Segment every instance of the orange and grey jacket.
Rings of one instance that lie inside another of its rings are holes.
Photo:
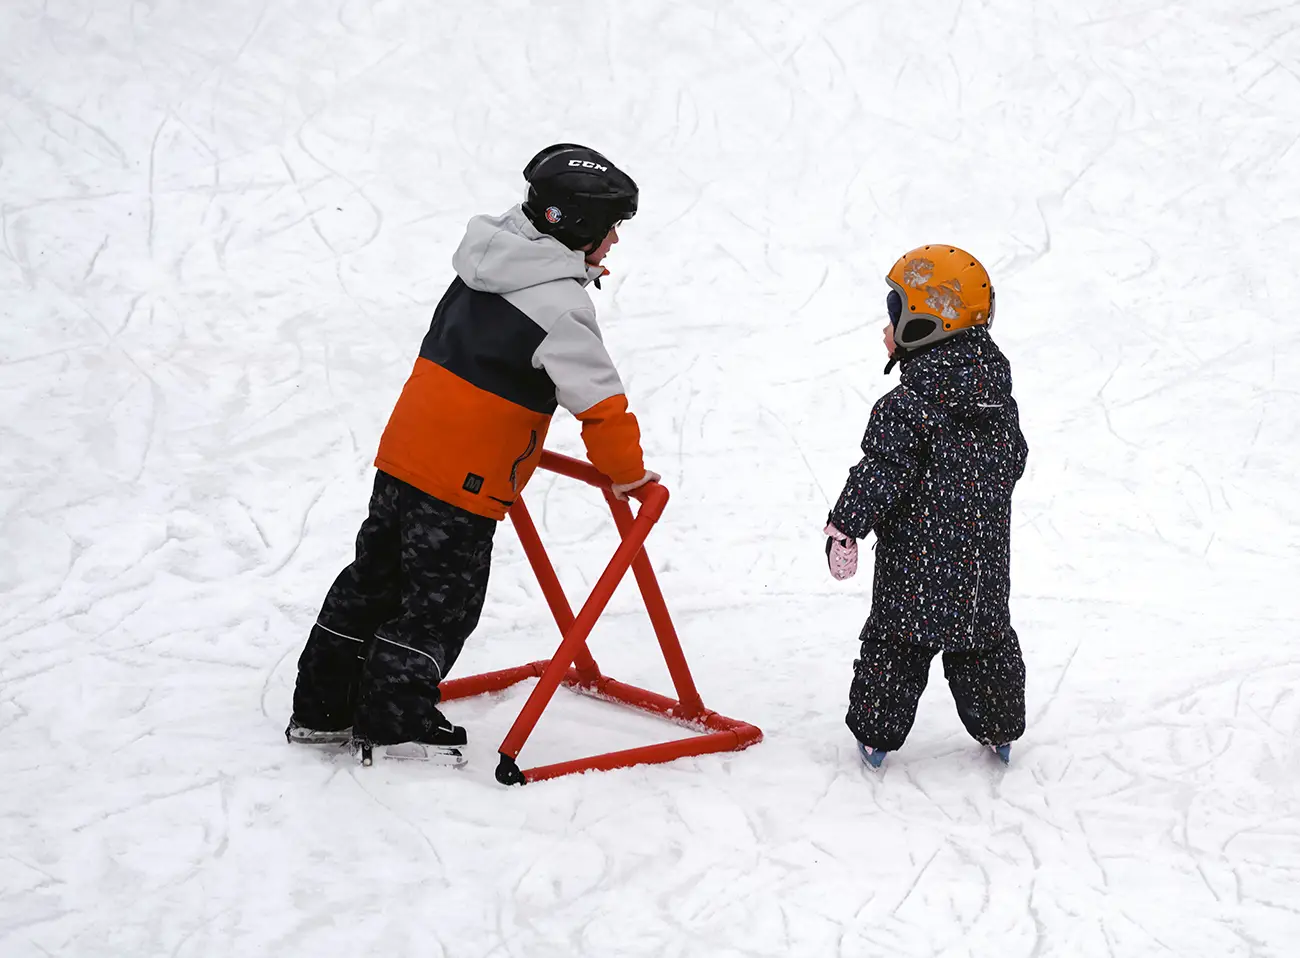
[[[539,233],[517,205],[502,215],[473,217],[452,262],[457,275],[437,307],[413,369],[383,433],[375,466],[441,500],[480,515],[500,520],[536,470],[553,411],[561,404],[582,422],[582,435],[590,462],[617,483],[635,482],[645,474],[637,420],[628,410],[622,383],[604,346],[586,286],[604,272],[553,238]]]

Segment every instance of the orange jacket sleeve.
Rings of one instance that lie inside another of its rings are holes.
[[[638,481],[645,473],[639,427],[635,416],[628,411],[626,395],[619,394],[603,400],[575,415],[582,424],[582,436],[590,462],[615,483],[628,483]]]

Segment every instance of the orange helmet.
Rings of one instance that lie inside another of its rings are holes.
[[[954,246],[932,244],[915,249],[901,256],[888,273],[885,281],[901,297],[901,313],[893,330],[896,344],[907,350],[937,342],[970,327],[992,324],[995,308],[994,290],[987,272],[975,257]]]

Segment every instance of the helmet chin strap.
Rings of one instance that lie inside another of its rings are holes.
[[[884,375],[889,375],[894,367],[894,366],[903,362],[908,358],[908,350],[896,344],[894,352],[891,355],[888,362],[883,371]]]
[[[905,366],[909,361],[917,356],[927,352],[945,342],[951,341],[953,337],[934,341],[911,347],[905,347],[895,344],[895,350],[884,370],[884,374],[888,375],[896,365]]]
[[[905,358],[907,350],[896,339],[902,311],[902,298],[897,290],[891,288],[886,298],[887,312],[894,331],[894,349],[884,370],[884,375],[889,375],[893,368]]]

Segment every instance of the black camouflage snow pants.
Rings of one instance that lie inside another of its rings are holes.
[[[893,752],[902,746],[915,720],[919,699],[927,684],[931,661],[940,650],[873,633],[870,621],[863,632],[860,657],[855,662],[846,723],[858,740],[875,749]],[[1008,625],[1000,643],[990,648],[943,652],[944,671],[962,723],[971,736],[983,744],[993,746],[1010,743],[1022,736],[1025,726],[1025,668],[1016,632]]]
[[[452,667],[479,619],[486,593],[495,520],[476,515],[439,500],[379,470],[367,515],[358,533],[355,560],[340,573],[329,590],[300,658],[292,710],[298,724],[320,730],[337,730],[351,725],[355,736],[379,745],[420,740],[441,722],[439,683]]]

